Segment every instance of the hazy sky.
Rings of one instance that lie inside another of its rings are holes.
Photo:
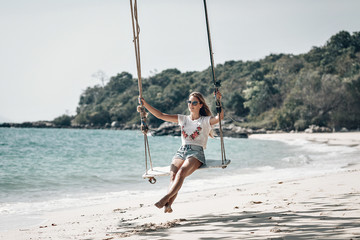
[[[136,78],[136,68],[132,38],[130,7],[129,0],[0,0],[0,122],[5,121],[21,122],[25,121],[50,120],[65,113],[74,114],[81,93],[88,87],[101,82],[91,76],[100,70],[111,76],[124,71],[132,73]],[[223,63],[229,60],[257,60],[271,53],[305,53],[315,46],[322,46],[333,35],[342,30],[351,32],[360,31],[360,1],[356,0],[207,0],[214,54],[215,63]],[[203,70],[210,65],[202,0],[138,0],[142,67],[143,76],[149,76],[155,69],[159,72],[168,68],[177,68],[181,71]]]

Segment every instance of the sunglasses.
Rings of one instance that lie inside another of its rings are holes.
[[[192,104],[194,106],[198,106],[196,105],[200,102],[196,101],[192,101],[188,100],[187,102],[188,104]]]

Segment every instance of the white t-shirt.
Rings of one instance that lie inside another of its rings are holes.
[[[178,124],[180,125],[181,129],[181,133],[182,145],[193,145],[202,146],[205,150],[206,148],[207,141],[208,139],[209,133],[211,130],[210,120],[211,116],[201,116],[199,119],[193,120],[187,115],[180,115],[179,113],[178,118]]]

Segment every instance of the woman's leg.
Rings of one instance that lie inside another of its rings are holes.
[[[173,184],[177,173],[179,169],[180,169],[183,164],[185,160],[181,159],[177,159],[175,158],[172,163],[170,169],[170,182],[169,186],[168,191],[169,192]],[[171,206],[177,195],[177,194],[171,198],[168,203],[165,204],[165,213],[171,213],[172,211],[172,210]]]
[[[171,165],[170,170],[170,182],[169,186],[168,191],[169,192],[173,184],[177,173],[179,169],[180,169],[184,162],[184,160],[179,158],[174,158]],[[173,211],[171,207],[171,206],[175,199],[177,195],[177,194],[171,198],[165,205],[165,213],[170,213]]]
[[[165,208],[164,212],[167,213],[171,213],[173,212],[172,207],[171,207],[173,203],[177,196],[177,194],[174,195],[174,196],[170,198],[170,200],[166,203],[164,207],[165,207]]]
[[[200,161],[193,157],[191,157],[186,159],[180,168],[177,172],[174,180],[172,185],[169,190],[168,194],[167,194],[159,201],[155,204],[156,207],[161,208],[165,206],[170,200],[173,197],[177,194],[181,187],[183,183],[185,178],[190,175],[203,164]]]

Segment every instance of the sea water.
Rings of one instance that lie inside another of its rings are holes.
[[[145,171],[144,136],[140,131],[91,130],[59,129],[30,129],[0,128],[0,230],[4,230],[22,226],[19,221],[23,224],[34,223],[31,218],[44,212],[73,207],[89,206],[95,204],[100,204],[130,196],[151,196],[154,192],[165,191],[168,183],[168,177],[158,177],[156,185],[151,185],[141,177]],[[196,171],[183,186],[182,191],[188,192],[227,186],[236,186],[265,181],[276,181],[322,174],[343,169],[350,164],[360,163],[359,149],[343,146],[329,146],[325,144],[317,144],[301,140],[286,142],[266,140],[225,138],[225,156],[233,162],[225,169],[211,169]],[[166,136],[148,136],[152,161],[154,166],[164,166],[169,165],[173,156],[181,143],[180,137]],[[221,159],[219,138],[209,139],[205,154],[208,159]]]

